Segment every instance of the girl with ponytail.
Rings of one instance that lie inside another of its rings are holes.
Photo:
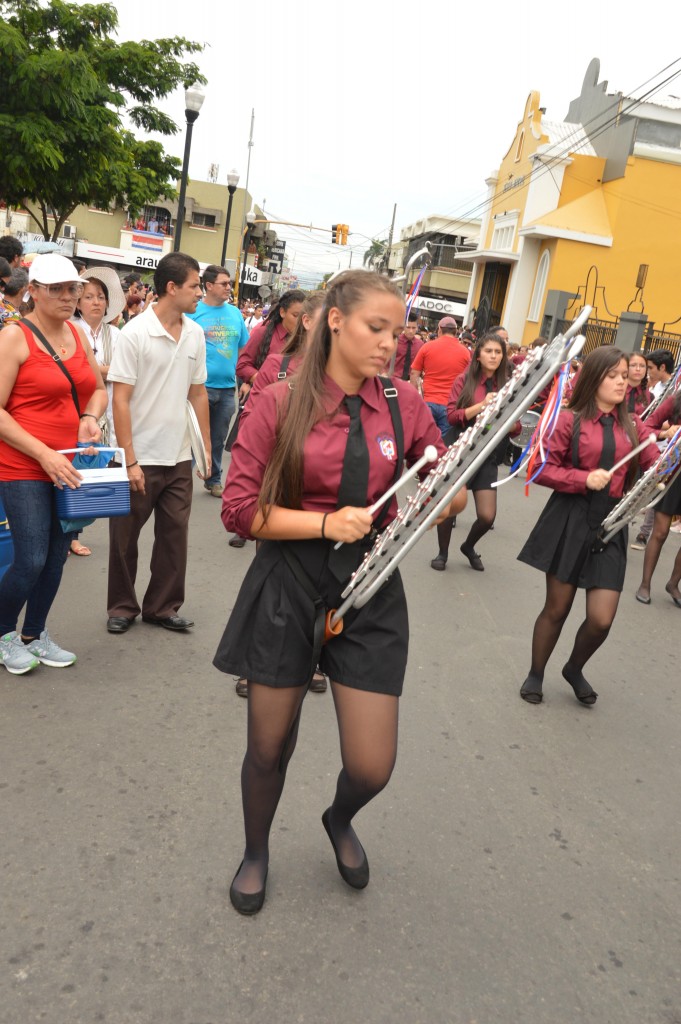
[[[231,904],[242,914],[258,913],[264,902],[269,860],[269,834],[297,738],[302,703],[316,664],[330,678],[339,730],[342,766],[332,802],[321,818],[345,883],[359,890],[369,883],[369,862],[351,823],[354,817],[388,783],[396,758],[398,707],[407,660],[408,624],[404,592],[398,571],[364,607],[346,614],[342,630],[321,647],[325,611],[339,607],[343,589],[371,544],[373,532],[386,526],[396,514],[397,504],[393,498],[373,517],[368,510],[400,473],[402,461],[412,466],[430,443],[443,453],[441,436],[426,405],[410,383],[378,377],[394,351],[404,323],[404,299],[388,278],[360,270],[344,272],[327,290],[322,313],[298,373],[265,389],[235,442],[223,500],[223,522],[227,528],[263,541],[245,578],[214,659],[217,669],[248,679],[248,740],[241,774],[246,850],[230,889]],[[465,493],[459,493],[445,513],[452,514],[465,505]]]
[[[303,291],[297,289],[286,291],[273,306],[264,320],[252,330],[247,344],[240,353],[236,368],[237,377],[243,382],[238,396],[243,400],[248,393],[258,372],[269,354],[281,352],[289,336],[295,331],[301,311],[305,295]]]

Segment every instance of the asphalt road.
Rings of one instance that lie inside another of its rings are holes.
[[[0,674],[1,743],[0,1021],[4,1024],[221,1024],[246,1021],[261,1024],[516,1024],[679,1024],[681,1020],[681,901],[679,613],[662,590],[680,538],[673,534],[663,552],[649,609],[633,601],[642,555],[632,551],[626,588],[612,634],[588,673],[601,697],[593,710],[578,705],[559,672],[582,611],[574,610],[547,676],[544,705],[530,708],[517,695],[528,664],[530,631],[542,599],[543,577],[514,559],[548,492],[510,484],[501,491],[498,527],[479,546],[488,571],[475,574],[457,552],[470,509],[460,519],[446,573],[430,571],[434,537],[421,542],[403,565],[410,606],[412,646],[402,707],[399,761],[390,787],[356,819],[373,871],[368,890],[354,893],[340,879],[319,815],[331,800],[339,759],[331,695],[307,696],[300,739],[273,831],[270,876],[266,905],[257,919],[242,919],[229,906],[228,886],[242,853],[239,772],[245,738],[246,703],[210,662],[252,551],[229,549],[215,499],[196,489],[185,612],[198,622],[191,635],[176,635],[139,623],[124,637],[105,632],[106,525],[98,522],[83,537],[95,549],[91,559],[70,558],[49,626],[57,639],[80,654],[74,669],[40,669],[24,678]]]

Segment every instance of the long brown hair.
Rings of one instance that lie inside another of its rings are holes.
[[[402,294],[390,280],[373,272],[362,270],[351,270],[339,275],[326,291],[323,310],[301,367],[295,378],[295,386],[291,382],[279,409],[279,419],[276,442],[264,474],[259,499],[259,509],[266,521],[269,505],[283,505],[290,508],[301,508],[303,485],[303,448],[305,440],[315,424],[322,419],[324,412],[326,366],[330,355],[332,334],[328,322],[329,312],[335,307],[347,316],[372,292],[388,293],[402,300]]]
[[[256,369],[260,368],[269,354],[270,346],[275,329],[282,322],[282,314],[288,310],[291,305],[304,302],[306,295],[302,290],[294,289],[283,293],[277,302],[271,308],[265,321],[265,328],[254,361]]]
[[[465,408],[471,404],[478,384],[483,378],[484,372],[479,360],[480,353],[485,345],[492,342],[500,346],[502,350],[502,361],[493,376],[497,392],[508,382],[509,370],[506,343],[496,333],[488,332],[480,339],[476,343],[466,375],[463,389],[457,403],[457,408]]]
[[[598,389],[608,372],[618,365],[622,360],[629,361],[628,355],[618,348],[607,345],[595,349],[586,356],[578,376],[567,406],[573,412],[577,430],[582,419],[594,419],[599,413],[596,398]],[[637,446],[639,442],[635,426],[628,411],[626,396],[616,407],[618,423],[624,429],[633,447]],[[630,461],[625,485],[627,489],[632,485],[638,472],[639,459],[637,455]]]
[[[283,355],[292,355],[296,353],[303,347],[308,333],[303,324],[303,316],[313,317],[317,310],[324,304],[326,297],[326,291],[319,290],[308,293],[302,305],[301,311],[296,328],[289,337],[282,351]]]

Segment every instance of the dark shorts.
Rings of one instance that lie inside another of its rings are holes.
[[[469,479],[466,486],[469,491],[474,492],[481,490],[492,490],[492,484],[498,480],[498,464],[488,457],[476,472],[473,477]]]
[[[313,651],[314,605],[295,578],[284,557],[279,542],[263,542],[245,577],[213,662],[218,669],[270,687],[304,686],[309,678]],[[319,663],[321,670],[334,681],[355,689],[397,696],[401,695],[408,654],[408,619],[406,601],[400,576],[397,570],[372,599],[360,609],[352,609],[345,615],[343,631],[323,645]],[[290,544],[328,609],[340,607],[342,586],[327,569],[329,544],[317,541]]]
[[[590,526],[588,521],[589,499],[585,496],[553,492],[518,557],[521,561],[555,577],[562,582],[585,589],[601,588],[621,592],[624,584],[628,532],[626,527],[617,533],[601,552],[593,553],[592,548],[599,528]]]

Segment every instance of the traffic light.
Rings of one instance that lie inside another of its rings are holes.
[[[336,224],[332,224],[332,244],[341,244],[341,231],[342,225]]]
[[[347,245],[348,238],[349,226],[344,224],[339,227],[341,227],[341,233],[342,237],[341,242],[342,245]]]

